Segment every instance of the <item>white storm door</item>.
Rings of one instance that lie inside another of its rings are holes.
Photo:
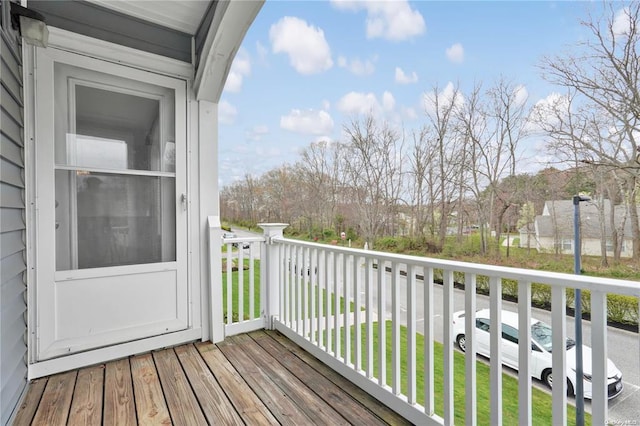
[[[50,48],[36,50],[36,179],[37,361],[188,329],[188,288],[186,268],[186,145],[186,83],[180,80]]]

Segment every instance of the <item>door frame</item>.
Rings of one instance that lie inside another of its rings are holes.
[[[194,219],[198,224],[199,212],[198,203],[192,202],[192,194],[198,194],[199,182],[198,158],[192,159],[192,151],[197,152],[198,143],[197,136],[198,120],[191,113],[197,103],[193,98],[193,65],[121,46],[62,30],[50,28],[49,46],[63,51],[182,80],[186,86],[185,112],[186,142],[186,171],[185,175],[188,204],[187,213],[186,245],[184,249],[187,254],[186,264],[188,327],[184,330],[86,351],[44,361],[36,362],[37,334],[37,285],[39,272],[36,268],[38,240],[42,236],[38,234],[35,182],[38,174],[34,144],[36,108],[35,47],[24,45],[25,103],[25,149],[27,169],[25,178],[27,182],[26,197],[28,201],[27,218],[27,282],[29,290],[27,315],[28,337],[29,379],[40,377],[75,368],[150,350],[208,337],[208,323],[202,319],[207,316],[208,301],[201,296],[208,291],[204,280],[200,279],[201,261],[199,227],[193,225]]]

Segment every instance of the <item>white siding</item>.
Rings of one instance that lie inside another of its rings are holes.
[[[27,372],[26,359],[27,348],[25,340],[26,332],[25,240],[24,159],[22,67],[20,51],[15,33],[8,28],[8,2],[2,0],[3,18],[0,33],[0,179],[0,385],[0,424],[7,424],[26,385],[26,376]]]

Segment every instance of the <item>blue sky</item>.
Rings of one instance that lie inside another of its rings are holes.
[[[311,1],[291,1],[267,0],[247,34],[233,64],[221,99],[219,113],[219,149],[220,183],[225,185],[248,174],[257,176],[271,169],[298,160],[300,150],[319,140],[343,141],[343,126],[359,115],[371,111],[379,118],[408,131],[426,123],[423,97],[437,86],[442,91],[450,84],[458,83],[463,92],[468,92],[477,81],[488,87],[501,76],[525,87],[530,105],[543,100],[559,90],[543,80],[537,67],[542,56],[561,54],[589,34],[579,23],[591,13],[598,17],[603,11],[602,2],[554,1]],[[544,158],[532,141],[528,157]]]

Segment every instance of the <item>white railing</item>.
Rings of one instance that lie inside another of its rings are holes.
[[[236,237],[236,238],[222,238],[223,250],[223,260],[222,264],[223,276],[223,305],[225,329],[225,336],[235,335],[265,328],[264,307],[260,305],[262,299],[261,295],[265,293],[265,280],[261,279],[256,280],[256,272],[260,272],[259,277],[261,277],[264,263],[260,263],[260,258],[265,256],[261,253],[264,249],[265,237]]]
[[[592,396],[591,411],[593,424],[606,424],[608,404],[606,367],[607,353],[607,292],[640,297],[640,286],[635,282],[415,257],[290,240],[282,237],[283,224],[261,225],[265,230],[264,238],[250,239],[252,245],[263,241],[260,256],[260,317],[253,315],[255,306],[237,313],[241,321],[235,322],[228,314],[225,335],[264,327],[276,329],[413,423],[427,425],[454,424],[454,346],[453,323],[455,282],[464,282],[465,327],[466,343],[465,364],[465,424],[477,424],[477,394],[475,325],[476,287],[483,285],[489,286],[489,305],[493,323],[500,323],[503,287],[517,285],[519,341],[530,341],[532,283],[550,285],[552,302],[551,317],[553,348],[563,348],[552,352],[554,377],[566,377],[566,294],[573,289],[589,290],[591,294]],[[531,351],[529,345],[519,345],[518,398],[518,424],[532,424]],[[490,424],[502,424],[502,358],[498,355],[490,358]],[[556,380],[552,392],[552,424],[567,424],[567,385],[565,380]],[[233,305],[229,290],[226,294],[227,313],[246,305],[243,293],[246,282],[250,290],[257,288],[251,269],[255,259],[250,250],[248,273],[242,274],[236,287],[240,303]],[[436,415],[435,362],[443,364],[443,388],[438,401],[444,408]],[[231,244],[245,242],[249,239],[226,240],[226,258],[237,257],[239,265],[244,263],[242,245],[236,252]],[[491,354],[500,354],[502,337],[499,327],[491,327]],[[438,339],[443,345],[443,359],[435,360],[434,349]],[[422,396],[419,401],[417,371],[424,373]],[[226,287],[233,288],[229,266],[227,261]],[[441,315],[442,327],[434,328],[435,318]],[[434,297],[434,290],[442,288],[442,299]],[[424,341],[420,354],[418,340]]]

